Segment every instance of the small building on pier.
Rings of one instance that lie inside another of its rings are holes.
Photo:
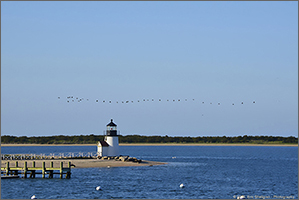
[[[105,127],[107,127],[105,136],[104,141],[99,141],[97,145],[97,152],[99,156],[119,156],[119,142],[118,138],[119,136],[117,133],[117,126],[113,121],[113,119],[111,119],[111,122]]]

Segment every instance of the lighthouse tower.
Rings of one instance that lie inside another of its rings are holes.
[[[111,121],[108,125],[107,123],[107,128],[105,137],[104,141],[99,141],[98,146],[98,154],[101,156],[118,156],[119,154],[119,144],[118,139],[119,135],[117,135],[117,125],[114,123],[112,118]]]

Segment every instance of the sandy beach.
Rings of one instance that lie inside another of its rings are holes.
[[[128,144],[124,143],[120,143],[119,146],[273,146],[292,147],[298,147],[298,144],[252,144],[232,143],[228,144],[222,143],[223,144],[215,143],[170,143],[134,143]],[[2,147],[15,146],[94,146],[96,147],[98,145],[94,144],[1,144]]]
[[[131,162],[127,162],[112,160],[91,159],[63,159],[59,160],[55,159],[57,160],[26,160],[28,168],[32,166],[32,162],[35,161],[35,166],[38,167],[42,167],[42,162],[45,162],[45,167],[50,167],[50,162],[53,162],[53,167],[58,167],[60,166],[60,162],[63,162],[63,167],[68,167],[68,162],[72,162],[70,163],[76,166],[72,167],[73,168],[91,168],[112,167],[119,167],[140,166],[149,166],[167,164],[162,162],[148,161],[144,160],[140,163]],[[24,165],[25,160],[2,160],[1,163],[1,167],[6,167],[6,162],[9,162],[11,168],[15,166],[15,161],[18,161],[18,166],[23,167]]]

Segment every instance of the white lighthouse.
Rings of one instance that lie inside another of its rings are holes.
[[[112,121],[108,124],[107,125],[106,135],[105,136],[104,141],[99,141],[97,146],[98,148],[97,153],[98,151],[98,155],[103,156],[118,156],[119,154],[119,145],[117,131],[117,126],[114,122],[113,124],[113,119],[110,120]]]

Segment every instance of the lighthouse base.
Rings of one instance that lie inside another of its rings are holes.
[[[105,140],[109,145],[107,154],[109,154],[106,156],[119,156],[119,147],[118,136],[105,136]]]
[[[119,146],[118,137],[116,136],[105,136],[105,137],[104,141],[102,141],[98,142],[97,148],[97,152],[99,156],[119,156]]]

